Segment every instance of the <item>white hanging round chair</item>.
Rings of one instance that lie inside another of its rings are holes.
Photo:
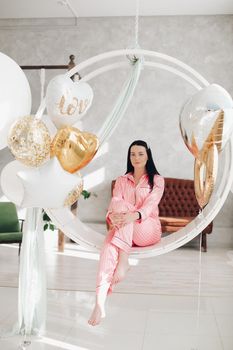
[[[185,227],[169,236],[163,237],[159,243],[153,246],[143,247],[133,247],[131,255],[136,258],[147,258],[163,254],[173,250],[183,245],[191,240],[199,234],[214,218],[218,213],[223,205],[231,188],[233,177],[233,144],[231,140],[229,141],[225,148],[223,156],[224,167],[222,176],[215,188],[210,201],[201,214],[200,214],[191,222]],[[186,64],[170,56],[157,52],[139,49],[126,49],[107,52],[93,57],[79,64],[67,73],[70,76],[98,62],[110,59],[128,55],[143,56],[144,60],[143,67],[152,67],[166,70],[179,76],[190,83],[198,90],[200,90],[209,84],[199,73]],[[61,208],[59,209],[48,209],[47,212],[54,224],[70,238],[85,248],[92,251],[99,251],[105,238],[102,234],[95,231],[80,221],[78,217],[74,216],[68,208]],[[83,77],[81,81],[88,81],[105,72],[128,65],[125,59],[124,60],[109,64],[105,63],[102,67],[92,71]]]

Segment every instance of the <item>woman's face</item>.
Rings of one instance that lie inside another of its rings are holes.
[[[143,168],[144,169],[148,159],[147,153],[145,147],[136,145],[135,145],[131,147],[130,152],[130,160],[134,169],[139,169]]]

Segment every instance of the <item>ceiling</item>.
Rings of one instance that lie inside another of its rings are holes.
[[[136,11],[136,4],[138,0],[0,0],[0,19],[15,18],[35,18],[68,17],[72,17],[75,15],[78,17],[91,17],[114,16],[134,16]],[[233,14],[233,0],[140,0],[139,15],[143,16],[164,15],[208,15]],[[68,2],[72,10],[66,5],[60,3]]]

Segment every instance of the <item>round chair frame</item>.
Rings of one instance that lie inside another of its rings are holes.
[[[223,205],[231,188],[233,177],[233,143],[231,139],[227,144],[223,153],[224,170],[220,180],[216,185],[209,203],[197,217],[185,227],[169,236],[163,237],[159,243],[153,246],[132,248],[131,256],[135,258],[148,258],[166,253],[180,247],[194,238],[211,222],[218,213]],[[138,57],[143,57],[143,63],[144,67],[149,67],[156,68],[168,71],[179,76],[188,82],[198,90],[209,85],[208,81],[200,74],[188,65],[173,57],[158,52],[139,49],[123,49],[108,52],[95,56],[77,65],[65,74],[69,77],[99,62],[122,56],[130,55]],[[95,231],[83,223],[67,208],[61,208],[59,209],[50,209],[46,210],[55,225],[69,237],[85,248],[92,251],[99,251],[104,241],[104,235]],[[106,63],[101,67],[94,70],[84,76],[81,81],[89,81],[95,77],[108,71],[127,66],[126,60],[113,63]],[[147,57],[151,60],[146,59]]]

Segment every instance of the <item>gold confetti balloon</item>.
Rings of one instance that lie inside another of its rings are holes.
[[[76,128],[67,126],[60,129],[55,136],[51,144],[51,156],[56,156],[64,170],[65,170],[71,173],[74,173],[89,163],[97,152],[99,145],[98,137],[91,133],[83,132]]]
[[[44,163],[49,157],[50,153],[50,148],[51,140],[49,132],[45,124],[39,119],[34,118],[36,117],[29,115],[31,116],[26,116],[17,121],[11,126],[10,131],[8,135],[8,145],[12,153],[17,160],[28,166],[34,167],[38,167]]]

